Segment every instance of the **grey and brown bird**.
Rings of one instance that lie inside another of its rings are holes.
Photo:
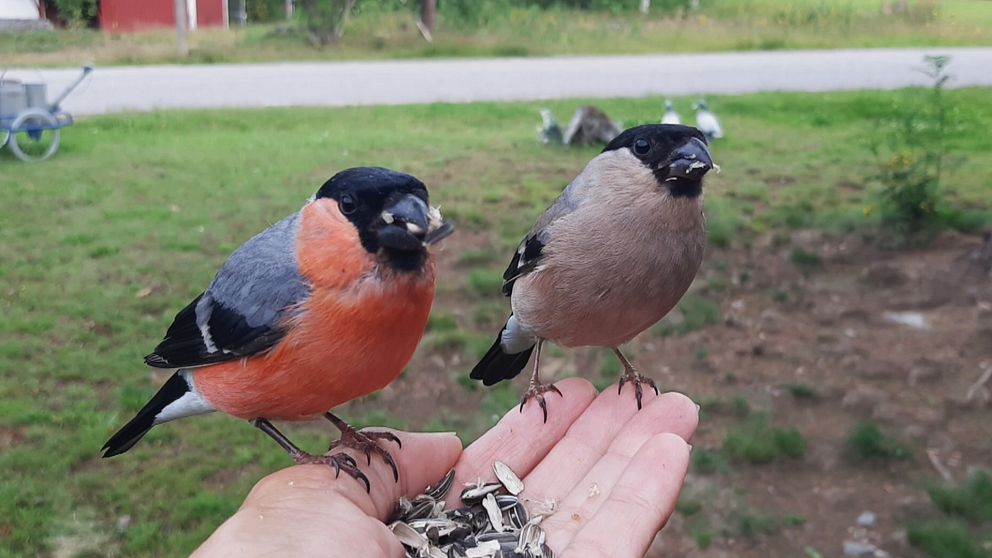
[[[561,145],[563,142],[563,132],[559,123],[550,109],[541,109],[540,113],[542,120],[542,124],[538,129],[538,139],[541,144]]]
[[[511,299],[512,313],[488,352],[474,368],[470,377],[489,385],[518,376],[534,352],[535,360],[529,387],[520,406],[536,397],[547,419],[547,409],[543,394],[552,391],[560,394],[553,384],[542,384],[539,378],[541,349],[546,340],[565,347],[594,346],[610,348],[624,367],[619,386],[632,382],[637,403],[641,407],[642,383],[657,389],[654,381],[640,374],[618,348],[664,317],[686,292],[695,277],[705,252],[706,234],[703,210],[703,176],[714,167],[704,134],[689,126],[655,124],[629,128],[609,143],[564,190],[524,237],[504,274],[503,293]]]
[[[696,113],[696,124],[699,130],[706,136],[708,140],[723,138],[723,132],[721,124],[716,116],[709,108],[705,100],[701,100],[695,105]]]
[[[672,100],[666,100],[664,112],[660,122],[663,124],[681,124],[681,118],[679,114],[675,109]]]

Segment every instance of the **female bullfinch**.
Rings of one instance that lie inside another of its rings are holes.
[[[230,256],[207,289],[177,314],[163,341],[144,360],[150,366],[178,370],[140,412],[103,446],[105,458],[126,452],[154,426],[175,419],[217,411],[246,419],[277,441],[299,463],[327,463],[370,485],[351,457],[344,453],[313,456],[296,447],[268,421],[275,419],[297,421],[324,416],[342,430],[342,438],[334,444],[361,449],[371,463],[371,452],[382,455],[399,478],[391,455],[377,444],[378,438],[400,442],[391,433],[359,432],[329,412],[335,406],[381,389],[394,380],[408,363],[424,332],[434,295],[435,267],[429,247],[453,230],[429,204],[427,187],[413,176],[382,168],[353,168],[334,175],[301,209],[252,238]]]
[[[707,239],[702,204],[702,178],[714,166],[704,135],[693,127],[663,124],[633,127],[618,136],[571,182],[526,235],[504,274],[503,293],[511,298],[512,313],[490,350],[472,370],[471,377],[489,385],[517,376],[537,348],[533,373],[520,408],[534,396],[548,417],[543,393],[559,390],[539,382],[540,351],[545,340],[564,346],[597,346],[610,347],[625,368],[618,387],[629,381],[634,384],[637,406],[641,406],[642,382],[657,390],[654,381],[641,375],[617,348],[667,315],[687,290],[700,267]]]

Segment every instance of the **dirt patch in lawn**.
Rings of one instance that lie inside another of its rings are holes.
[[[803,556],[811,549],[825,556],[841,554],[844,541],[865,540],[896,556],[918,556],[905,540],[906,523],[934,513],[922,486],[944,474],[960,481],[972,468],[992,463],[992,441],[985,431],[992,418],[986,391],[969,389],[992,360],[992,289],[988,273],[975,260],[984,240],[976,236],[948,235],[924,250],[886,252],[858,239],[799,232],[791,237],[767,236],[746,248],[712,251],[690,295],[720,309],[713,320],[701,320],[684,307],[667,321],[684,326],[647,331],[632,344],[638,364],[667,389],[682,391],[703,404],[703,416],[693,452],[709,452],[719,463],[717,467],[692,470],[682,502],[690,502],[657,540],[653,556]],[[349,412],[383,407],[415,429],[439,421],[463,429],[458,417],[476,417],[487,393],[458,378],[474,364],[470,350],[434,349],[425,344],[408,372],[374,401],[355,402]],[[722,446],[730,430],[749,420],[764,420],[772,426],[797,429],[807,446],[802,458],[778,456],[761,465],[727,456]],[[457,254],[480,249],[493,240],[482,233],[455,236],[438,263],[443,290],[434,311],[455,315],[459,327],[481,337],[496,333],[468,319],[473,304],[494,304],[498,297],[484,301],[461,285],[445,285],[448,277],[459,277]],[[869,422],[908,449],[909,458],[857,460],[849,454],[845,441],[857,424]],[[605,350],[571,350],[549,357],[562,370],[579,370],[592,381],[605,382]],[[857,517],[866,510],[876,514],[872,527],[857,527]],[[525,378],[516,379],[515,394],[522,390]]]

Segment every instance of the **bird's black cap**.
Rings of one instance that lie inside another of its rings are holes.
[[[392,256],[391,261],[400,267],[414,269],[423,261],[423,238],[410,235],[407,230],[399,231],[397,227],[383,221],[383,210],[390,210],[397,219],[414,221],[420,231],[426,234],[429,197],[426,185],[414,176],[380,167],[358,167],[339,172],[322,185],[316,194],[316,199],[328,198],[336,201],[340,212],[356,227],[363,246],[370,252],[376,253],[380,248],[386,248]]]
[[[646,166],[653,171],[659,184],[668,187],[672,195],[678,197],[697,197],[702,189],[701,177],[713,166],[707,147],[707,141],[705,135],[697,129],[690,126],[670,124],[649,124],[627,129],[615,138],[604,148],[603,153],[626,148]],[[692,161],[682,161],[687,155]],[[691,165],[691,172],[686,172]]]

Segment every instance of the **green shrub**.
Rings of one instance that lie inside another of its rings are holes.
[[[911,458],[912,452],[905,444],[884,434],[876,424],[869,422],[863,422],[857,424],[849,433],[845,442],[845,453],[850,460],[858,461],[878,460],[882,461],[893,460],[906,460]]]
[[[426,330],[435,332],[444,331],[449,331],[457,329],[458,325],[455,317],[453,314],[444,312],[434,312],[429,317]]]
[[[894,235],[893,239],[899,244],[917,244],[927,241],[948,224],[940,217],[945,214],[943,187],[943,165],[948,156],[947,138],[954,126],[951,116],[954,112],[944,93],[944,86],[951,77],[945,70],[951,58],[944,56],[925,56],[925,74],[932,79],[932,85],[925,99],[918,103],[895,108],[895,116],[877,126],[886,136],[885,145],[877,137],[871,147],[879,162],[879,172],[868,178],[881,184],[877,208],[882,225]],[[874,213],[875,207],[868,207],[865,215]]]
[[[692,534],[694,540],[697,546],[700,550],[704,550],[708,548],[712,545],[715,534],[710,526],[701,526],[693,529]]]
[[[800,247],[795,247],[792,251],[790,257],[791,262],[804,276],[808,276],[817,271],[823,269],[822,260],[818,254]]]
[[[907,529],[907,537],[910,545],[918,548],[933,558],[989,558],[990,554],[979,545],[966,527],[956,522],[941,521],[911,526]]]
[[[471,289],[477,294],[490,296],[499,295],[502,287],[503,281],[501,272],[494,270],[488,270],[478,269],[470,272],[468,278],[468,282]]]
[[[705,399],[700,402],[700,412],[704,415],[723,415],[744,418],[751,414],[751,408],[749,402],[744,396],[739,395],[730,399],[720,398]]]
[[[962,486],[931,486],[928,490],[931,499],[937,508],[948,515],[960,517],[977,522],[982,521],[992,521],[992,476],[986,469],[975,472]]]
[[[809,400],[817,398],[817,393],[814,388],[811,387],[804,384],[791,383],[784,386],[793,398]]]
[[[57,8],[59,17],[65,22],[67,26],[74,28],[86,27],[95,21],[99,13],[99,8],[97,0],[52,0]]]
[[[680,500],[676,506],[676,512],[684,516],[692,516],[698,514],[702,508],[702,503],[697,500]]]
[[[788,513],[783,518],[783,523],[788,526],[798,527],[806,524],[807,520],[803,515],[794,513]]]
[[[692,471],[695,473],[706,475],[725,471],[729,469],[729,465],[725,457],[717,451],[711,450],[701,447],[694,447],[691,455]]]
[[[317,46],[325,46],[337,42],[343,35],[345,26],[352,13],[357,0],[299,0],[300,14],[300,20],[308,34],[312,43]]]
[[[651,329],[656,333],[664,336],[677,335],[684,335],[711,325],[718,323],[721,315],[721,311],[719,303],[703,296],[691,293],[685,296],[679,303],[677,307],[682,316],[682,321],[677,323],[666,321],[660,322]]]
[[[285,0],[245,0],[245,10],[247,14],[248,21],[253,23],[277,21],[285,18]],[[230,2],[231,7],[236,3]]]
[[[780,427],[772,425],[764,415],[756,415],[729,431],[723,443],[723,452],[733,460],[753,464],[762,464],[785,458],[798,459],[805,455],[807,448],[806,440],[798,430],[793,427]]]
[[[732,511],[730,517],[732,528],[732,534],[738,535],[747,538],[753,538],[762,535],[769,535],[774,534],[780,529],[780,523],[778,519],[772,515],[762,512],[746,508]]]

